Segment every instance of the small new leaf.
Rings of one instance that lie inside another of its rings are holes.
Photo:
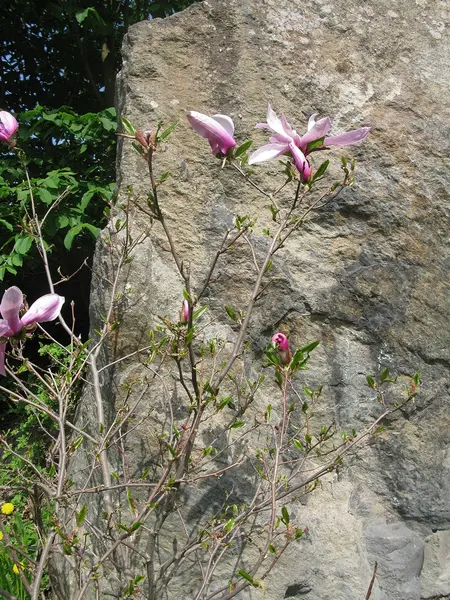
[[[282,509],[282,522],[287,526],[288,526],[290,522],[290,518],[289,513],[286,506],[283,506]]]
[[[312,183],[320,179],[325,173],[329,165],[330,160],[326,159],[320,166],[314,174],[312,179]]]
[[[237,158],[244,154],[251,146],[253,143],[253,141],[252,140],[248,140],[246,141],[238,147],[235,153],[235,158]]]
[[[235,322],[237,322],[238,319],[236,311],[230,306],[225,306],[225,309],[229,317]]]
[[[389,368],[386,368],[380,375],[380,381],[382,382],[386,381],[389,377]]]
[[[130,135],[135,136],[136,130],[135,128],[128,119],[124,117],[120,117],[121,122],[126,132]]]
[[[375,390],[376,389],[375,382],[374,378],[372,376],[368,375],[367,374],[366,379],[367,383],[369,387]]]
[[[81,527],[83,524],[85,520],[87,511],[87,506],[83,505],[80,511],[75,514],[76,521],[77,527]]]
[[[308,344],[300,349],[300,352],[307,353],[309,353],[317,347],[320,343],[320,341],[315,341]]]
[[[178,122],[174,122],[159,135],[159,140],[162,141],[166,140],[173,131],[174,131],[178,124]]]
[[[244,570],[243,569],[239,569],[238,572],[239,575],[245,579],[250,582],[251,585],[254,585],[254,580],[252,576]]]
[[[229,533],[233,528],[235,523],[235,519],[234,518],[230,518],[225,524],[224,528],[225,532]]]

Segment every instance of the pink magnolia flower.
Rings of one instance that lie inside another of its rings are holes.
[[[330,131],[332,124],[330,117],[321,118],[316,123],[314,114],[309,119],[307,132],[301,137],[290,125],[283,113],[279,119],[269,104],[267,112],[267,123],[257,123],[256,127],[260,128],[269,129],[275,133],[270,139],[270,143],[263,146],[254,152],[249,159],[249,164],[258,164],[285,154],[290,153],[300,173],[303,182],[308,181],[311,175],[311,168],[306,157],[309,153],[308,144],[324,137],[324,141],[320,149],[334,145],[349,145],[359,142],[368,135],[371,127],[366,127],[333,136],[325,135]]]
[[[0,306],[0,313],[3,318],[0,321],[0,338],[11,338],[22,332],[25,328],[29,328],[38,323],[51,321],[57,318],[64,302],[64,298],[54,293],[47,294],[36,300],[21,318],[19,313],[23,303],[23,295],[21,291],[18,287],[14,286],[7,289],[4,294]],[[5,376],[5,367],[4,363],[5,359],[6,341],[0,342],[0,374]]]
[[[189,319],[189,304],[186,298],[183,302],[182,307],[180,314],[180,319],[179,319],[181,323],[188,323]]]
[[[289,364],[292,359],[292,354],[290,350],[288,340],[286,336],[282,332],[278,332],[272,336],[272,340],[273,344],[277,346],[279,350],[280,357],[282,364]]]
[[[1,141],[10,145],[13,145],[13,137],[18,128],[18,123],[14,116],[8,112],[4,111],[0,111],[0,141]]]
[[[236,147],[236,142],[234,139],[234,124],[230,116],[217,114],[211,117],[195,111],[188,111],[187,118],[194,131],[208,140],[214,155],[220,154],[227,155],[230,149]]]

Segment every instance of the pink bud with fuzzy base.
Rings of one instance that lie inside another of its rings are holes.
[[[273,344],[278,348],[281,361],[282,364],[285,365],[290,363],[292,359],[292,354],[290,350],[288,340],[286,336],[282,332],[278,332],[272,336],[272,340]]]

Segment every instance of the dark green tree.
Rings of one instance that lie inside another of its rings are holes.
[[[147,0],[3,0],[2,5],[2,22],[0,40],[1,74],[0,107],[18,112],[33,109],[37,104],[50,108],[69,106],[78,113],[96,112],[114,105],[115,76],[121,65],[120,49],[123,37],[130,25],[142,20],[167,16],[192,4],[196,0],[168,0],[160,3]]]

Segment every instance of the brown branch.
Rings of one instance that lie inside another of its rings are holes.
[[[373,573],[369,586],[368,590],[365,597],[365,600],[369,600],[370,596],[371,598],[372,591],[376,576],[377,570],[377,562],[375,562],[374,566]]]

